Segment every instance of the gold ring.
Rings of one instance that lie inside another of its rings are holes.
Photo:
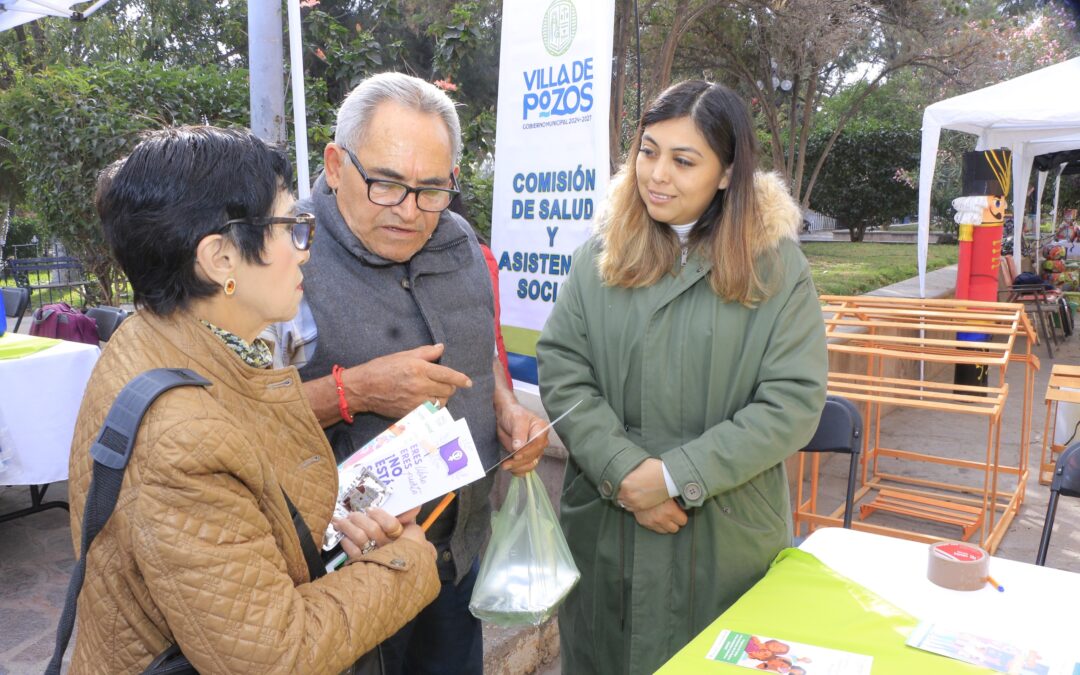
[[[398,521],[396,530],[386,534],[392,539],[396,539],[400,537],[403,532],[404,528]]]

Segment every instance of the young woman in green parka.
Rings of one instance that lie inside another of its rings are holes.
[[[802,214],[778,176],[758,172],[755,135],[745,103],[724,86],[692,80],[670,87],[648,107],[626,165],[613,181],[608,204],[595,235],[579,249],[537,347],[541,396],[552,419],[582,399],[581,407],[560,423],[559,434],[570,452],[561,502],[561,525],[583,576],[559,612],[563,671],[572,674],[652,673],[760,579],[777,553],[791,543],[791,507],[783,461],[811,439],[824,404],[827,362],[822,316],[808,265],[796,242]]]

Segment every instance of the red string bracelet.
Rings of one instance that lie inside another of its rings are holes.
[[[349,409],[342,379],[342,374],[344,370],[340,365],[335,364],[332,368],[332,373],[335,383],[338,395],[338,404],[341,417],[347,423],[352,424],[354,420],[353,416],[349,413]]]

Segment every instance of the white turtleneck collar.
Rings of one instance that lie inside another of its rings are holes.
[[[697,220],[685,225],[668,225],[676,234],[681,244],[685,246],[688,240],[690,232],[696,224]]]

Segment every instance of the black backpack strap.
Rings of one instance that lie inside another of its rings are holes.
[[[143,416],[158,397],[167,391],[180,386],[210,386],[209,381],[188,369],[155,369],[139,374],[125,386],[114,402],[90,451],[94,461],[92,477],[86,498],[81,540],[81,553],[72,574],[64,607],[58,628],[54,653],[46,671],[46,675],[59,675],[61,665],[74,625],[77,599],[84,580],[86,559],[89,546],[108,520],[114,510],[125,472]]]
[[[298,510],[283,488],[282,493],[285,499],[297,533],[309,572],[310,580],[318,579],[326,574],[326,568],[310,531]]]

